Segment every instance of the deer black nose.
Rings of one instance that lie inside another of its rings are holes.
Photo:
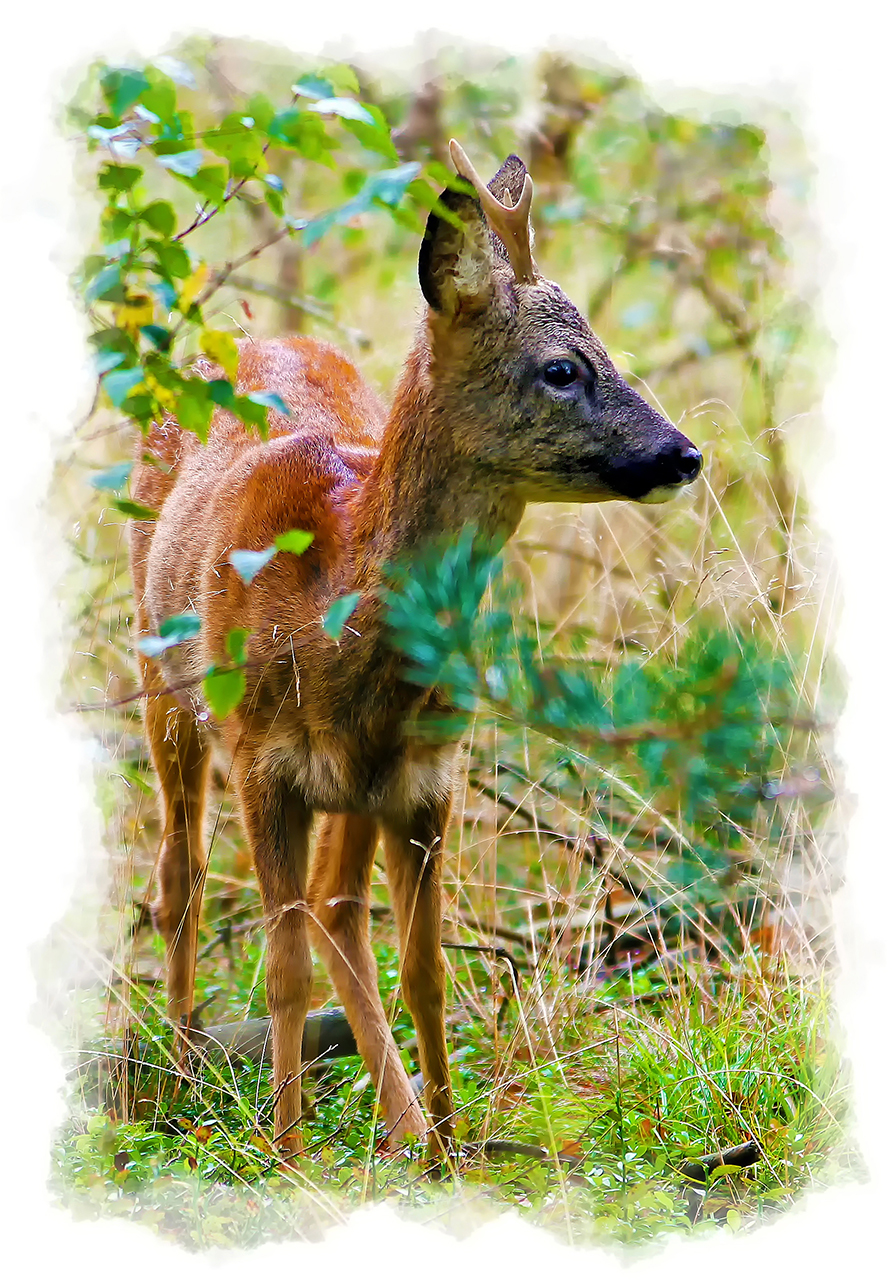
[[[679,489],[695,480],[702,468],[703,460],[700,452],[692,442],[678,432],[673,431],[668,440],[664,437],[653,452],[626,457],[614,462],[603,474],[610,486],[618,495],[638,502],[662,502],[667,500]]]
[[[692,482],[700,472],[703,460],[700,451],[689,442],[677,449],[673,461],[677,467],[680,482]]]

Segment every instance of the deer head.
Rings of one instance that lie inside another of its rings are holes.
[[[420,287],[429,306],[428,331],[432,381],[440,396],[441,421],[449,422],[452,447],[487,473],[487,482],[514,490],[524,501],[600,501],[619,498],[643,502],[663,502],[697,477],[703,461],[697,447],[624,381],[586,320],[558,286],[542,276],[532,256],[532,234],[529,220],[533,183],[521,159],[511,155],[486,187],[460,146],[454,140],[449,145],[456,169],[476,194],[449,190],[441,197],[452,218],[430,214],[419,258]]]

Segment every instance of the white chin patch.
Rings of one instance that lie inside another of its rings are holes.
[[[682,483],[670,486],[664,486],[655,488],[648,493],[637,500],[640,504],[659,504],[664,503],[672,499],[682,490],[687,487],[686,483]]]

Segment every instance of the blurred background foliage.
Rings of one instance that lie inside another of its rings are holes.
[[[830,654],[836,587],[801,481],[821,445],[815,406],[828,345],[812,320],[814,253],[807,208],[809,164],[793,122],[773,107],[758,126],[730,104],[674,111],[658,106],[634,75],[550,52],[528,61],[470,48],[442,47],[392,64],[322,66],[273,50],[198,37],[147,68],[91,68],[67,117],[95,231],[75,287],[86,304],[97,375],[97,397],[59,466],[55,492],[70,520],[75,643],[66,694],[95,740],[119,894],[106,922],[110,971],[158,982],[159,952],[142,931],[159,837],[132,658],[125,524],[136,512],[125,491],[137,429],[170,408],[202,435],[215,403],[232,405],[251,429],[263,430],[269,397],[235,397],[227,375],[209,390],[189,370],[201,351],[232,369],[232,338],[304,331],[337,343],[387,397],[422,313],[415,266],[424,219],[450,175],[445,144],[456,136],[483,175],[516,150],[533,173],[537,263],[584,311],[623,374],[687,433],[705,454],[704,475],[687,495],[669,505],[531,506],[495,577],[467,544],[417,566],[391,599],[395,636],[419,675],[449,684],[469,709],[468,779],[450,835],[445,907],[448,938],[507,947],[538,976],[527,1014],[547,1045],[610,976],[669,956],[722,962],[741,953],[805,967],[826,957],[833,791],[827,732],[841,694]],[[259,921],[260,909],[223,776],[218,776],[207,899],[208,948]],[[470,1018],[486,1012],[468,959],[450,957],[455,996]],[[376,872],[377,929],[387,929],[383,874]],[[550,973],[547,1014],[538,1002]]]

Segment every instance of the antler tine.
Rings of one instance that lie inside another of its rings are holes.
[[[482,180],[459,143],[452,138],[449,144],[450,153],[457,172],[474,187],[488,222],[504,244],[518,283],[535,283],[539,273],[532,257],[530,238],[529,216],[533,193],[533,184],[530,176],[526,173],[523,189],[516,205],[506,205],[497,199]]]

